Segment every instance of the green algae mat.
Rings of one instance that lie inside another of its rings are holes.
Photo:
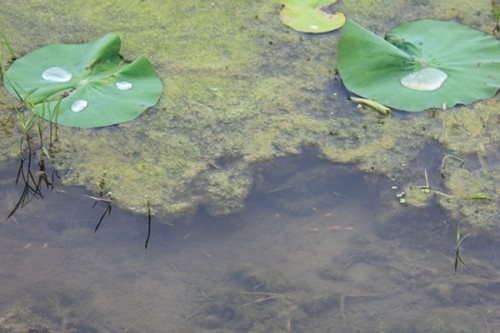
[[[280,1],[250,1],[168,2],[155,0],[138,2],[101,0],[37,2],[21,0],[2,2],[0,18],[12,48],[19,55],[29,54],[42,47],[59,43],[70,45],[97,41],[112,30],[122,37],[120,52],[126,66],[142,54],[146,55],[167,88],[154,108],[131,121],[99,128],[79,128],[60,126],[52,157],[64,185],[84,186],[91,195],[100,191],[98,184],[104,179],[115,206],[137,214],[148,215],[148,202],[157,222],[172,222],[177,217],[191,215],[202,206],[212,215],[232,214],[244,209],[249,193],[260,189],[259,166],[283,157],[300,154],[307,147],[312,147],[315,155],[332,163],[348,163],[365,172],[387,175],[406,196],[407,205],[401,205],[391,189],[379,189],[391,208],[404,211],[437,203],[467,228],[500,233],[497,207],[500,176],[498,156],[500,96],[457,107],[444,112],[398,113],[383,115],[350,101],[339,79],[333,77],[339,65],[335,52],[341,31],[319,34],[294,32],[279,19]],[[382,35],[401,22],[411,22],[425,17],[448,21],[460,18],[461,23],[487,33],[493,31],[497,22],[491,15],[491,0],[430,0],[427,7],[408,0],[387,1],[375,0],[345,0],[334,3],[334,9],[345,13],[363,27]],[[0,166],[18,159],[20,130],[13,104],[18,103],[0,86]],[[409,189],[425,183],[424,168],[427,172],[432,190],[429,194]],[[478,200],[476,193],[484,193],[493,200]],[[65,67],[52,63],[39,72],[39,77],[50,67]],[[448,77],[437,91],[444,88],[454,73],[447,73]],[[467,161],[463,164],[455,158],[446,157],[447,152]],[[446,161],[442,179],[439,164]],[[84,115],[87,108],[74,115]]]

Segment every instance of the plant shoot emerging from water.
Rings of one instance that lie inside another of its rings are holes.
[[[460,247],[465,238],[466,238],[471,234],[469,233],[462,237],[461,234],[460,222],[457,226],[456,241],[455,255],[455,259],[454,266],[456,272],[457,270],[458,264],[459,262],[466,266],[466,265],[460,256]]]

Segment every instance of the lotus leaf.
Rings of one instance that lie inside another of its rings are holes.
[[[119,54],[121,40],[117,34],[111,33],[96,41],[82,44],[53,44],[34,51],[14,62],[6,72],[5,86],[12,95],[25,98],[27,94],[35,106],[35,110],[47,120],[55,122],[55,115],[48,110],[53,110],[60,99],[60,107],[56,122],[62,125],[87,128],[106,126],[129,121],[134,119],[149,107],[156,104],[161,94],[163,87],[162,83],[148,59],[142,55],[130,64],[124,62]]]
[[[346,19],[344,14],[340,12],[331,13],[328,6],[336,2],[336,0],[282,0],[283,7],[280,13],[280,18],[283,23],[298,31],[312,33],[321,33],[331,31],[339,28],[345,23]]]
[[[453,21],[423,20],[404,23],[390,31],[383,39],[349,19],[343,29],[338,45],[337,52],[338,68],[345,86],[354,93],[394,108],[407,111],[420,111],[430,108],[452,107],[458,104],[467,104],[494,96],[500,87],[500,43],[492,37],[481,32]]]

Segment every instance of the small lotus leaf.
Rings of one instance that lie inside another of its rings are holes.
[[[156,104],[163,89],[162,83],[148,59],[142,55],[130,64],[123,62],[119,54],[121,40],[117,34],[111,33],[96,41],[82,44],[53,44],[34,51],[14,62],[6,72],[5,86],[11,94],[15,96],[28,94],[37,112],[49,121],[55,121],[55,115],[47,111],[54,110],[57,103],[61,99],[57,123],[62,125],[87,128],[106,126],[133,120],[147,108]]]
[[[337,48],[338,66],[344,85],[351,91],[359,95],[397,109],[408,111],[420,111],[430,108],[452,107],[458,104],[466,105],[477,100],[489,98],[495,95],[500,87],[500,43],[492,37],[481,32],[453,21],[423,20],[405,23],[391,30],[386,36],[384,40],[349,19],[343,29]]]
[[[344,14],[340,12],[331,13],[328,6],[336,2],[336,0],[282,0],[283,7],[280,13],[280,18],[283,23],[298,31],[312,33],[321,33],[331,31],[339,28],[345,23],[346,19]]]

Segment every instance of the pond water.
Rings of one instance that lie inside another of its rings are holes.
[[[107,215],[107,203],[97,203],[85,195],[93,195],[83,188],[62,187],[47,167],[49,189],[44,183],[40,188],[41,197],[28,194],[22,207],[0,225],[1,276],[0,332],[275,332],[496,332],[500,330],[500,283],[499,244],[487,239],[466,239],[460,256],[467,266],[460,264],[454,272],[456,221],[450,219],[438,206],[421,209],[406,207],[398,202],[396,184],[385,178],[356,172],[352,167],[332,164],[314,158],[314,154],[306,153],[298,157],[282,159],[261,167],[255,179],[255,189],[244,212],[222,218],[210,217],[202,211],[171,226],[154,215],[148,249],[144,248],[149,219],[114,209]],[[19,166],[14,164],[2,171],[0,189],[4,195],[1,210],[3,217],[9,214],[23,192],[25,182],[14,185]],[[98,231],[93,231],[104,212],[104,217]]]
[[[272,332],[441,333],[500,332],[500,263],[498,185],[500,177],[499,124],[500,96],[443,112],[439,110],[385,115],[351,101],[336,70],[336,47],[340,31],[317,35],[295,32],[279,20],[280,3],[266,0],[238,1],[122,1],[108,0],[64,1],[1,1],[0,30],[19,57],[48,44],[89,42],[115,30],[122,38],[121,55],[129,62],[144,53],[152,62],[165,87],[159,102],[132,122],[93,130],[59,126],[57,131],[44,122],[42,127],[46,140],[40,145],[36,128],[32,133],[35,157],[19,161],[19,144],[27,152],[13,98],[0,86],[0,294],[0,333],[86,332]],[[497,24],[491,13],[499,1],[481,0],[343,0],[336,4],[345,14],[380,36],[402,22],[426,18],[457,21],[490,34]],[[456,251],[458,222],[462,225],[461,248]],[[131,89],[130,82],[120,81],[117,89]],[[0,61],[8,62],[9,54],[3,52]],[[66,74],[49,72],[59,80]],[[85,109],[86,101],[73,110]]]

